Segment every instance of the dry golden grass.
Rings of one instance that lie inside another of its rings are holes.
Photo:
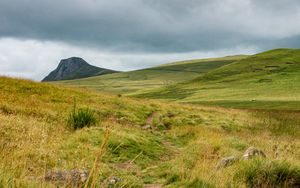
[[[42,181],[42,176],[49,170],[87,169],[93,174],[87,186],[106,187],[108,178],[115,176],[122,179],[117,186],[126,187],[141,187],[145,184],[160,184],[167,187],[190,187],[198,184],[219,187],[226,187],[235,183],[233,177],[243,167],[242,163],[237,163],[232,166],[216,171],[216,164],[221,158],[233,155],[239,158],[249,146],[254,146],[263,150],[267,156],[267,160],[273,160],[286,161],[294,166],[300,166],[300,157],[299,112],[279,112],[267,111],[263,112],[228,109],[171,103],[167,103],[107,95],[85,90],[65,88],[23,80],[12,79],[1,77],[0,85],[0,187],[52,187],[56,185]],[[97,119],[96,125],[73,131],[66,122],[74,104],[75,98],[78,107],[88,107],[93,110]],[[147,119],[155,111],[158,115],[152,125],[158,129],[146,130],[141,129]],[[129,163],[135,168],[117,168],[121,164]],[[239,179],[239,187],[245,187],[246,183]],[[105,136],[107,130],[109,130],[109,136]],[[284,123],[290,125],[283,128]]]

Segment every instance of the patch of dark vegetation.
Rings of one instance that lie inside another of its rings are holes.
[[[280,66],[268,65],[269,66],[265,66],[265,68],[280,68]]]
[[[171,85],[173,86],[169,86],[162,90],[158,90],[154,92],[150,93],[144,93],[136,95],[136,97],[145,98],[163,99],[172,99],[177,100],[184,99],[194,93],[194,90],[192,89],[185,89],[175,86]]]
[[[229,133],[232,132],[237,132],[241,131],[241,129],[238,125],[233,122],[227,122],[229,123],[225,123],[220,126],[224,131]]]
[[[257,81],[260,83],[267,83],[272,82],[272,79],[261,79]]]
[[[164,66],[157,68],[150,68],[147,70],[155,70],[162,71],[160,70],[169,71],[188,72],[201,73],[202,73],[206,72],[212,68],[217,68],[231,63],[235,61],[233,60],[221,60],[217,61],[199,62],[197,62],[185,64],[172,65],[171,67],[169,66]]]
[[[184,133],[180,135],[177,136],[177,139],[181,141],[180,142],[184,145],[188,143],[188,142],[196,137],[196,133],[194,132],[187,132],[185,133]]]
[[[15,113],[15,111],[9,107],[5,105],[1,106],[0,107],[0,113],[1,113],[5,115],[11,115]]]
[[[290,65],[295,64],[295,62],[286,62],[286,64]]]
[[[268,130],[275,135],[283,135],[296,136],[300,134],[300,113],[296,111],[295,112],[291,111],[268,111],[258,110],[254,112],[254,116],[259,118],[263,121],[257,125],[256,124],[256,128],[261,129],[266,129]]]
[[[270,73],[278,73],[282,72],[287,68],[285,67],[277,67],[279,68],[274,68],[269,70]]]
[[[255,160],[245,163],[242,169],[236,173],[235,177],[237,180],[241,180],[249,187],[256,187],[273,188],[280,187],[291,188],[295,188],[300,187],[300,167],[296,166],[293,166],[287,162],[277,161]]]
[[[87,108],[81,108],[77,109],[75,105],[74,108],[70,114],[69,113],[68,124],[75,130],[80,129],[85,127],[89,127],[92,125],[96,124],[97,121],[93,111],[91,109]]]
[[[260,68],[256,68],[252,71],[254,72],[258,72],[264,70]]]
[[[180,181],[180,176],[176,174],[171,174],[173,175],[170,175],[166,177],[167,179],[166,183],[167,185],[170,184]]]

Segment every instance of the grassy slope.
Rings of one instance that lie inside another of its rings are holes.
[[[300,110],[300,50],[296,49],[278,49],[251,56],[211,71],[191,81],[174,85],[139,95],[141,97],[155,98],[180,101],[185,102],[218,105],[228,107],[251,108],[293,109]]]
[[[295,112],[263,112],[235,110],[168,103],[170,104],[151,101],[135,100],[76,89],[68,89],[51,85],[0,77],[0,187],[53,187],[35,177],[42,176],[45,171],[55,169],[91,169],[97,152],[103,142],[105,132],[109,130],[109,141],[105,148],[106,152],[101,159],[97,183],[99,187],[105,187],[105,179],[111,176],[116,176],[122,178],[121,187],[142,187],[143,184],[156,183],[169,187],[192,187],[198,185],[211,185],[217,187],[226,187],[235,183],[240,186],[245,186],[244,180],[234,180],[234,176],[243,166],[242,162],[216,172],[215,166],[219,159],[230,155],[241,156],[246,148],[250,146],[255,146],[265,151],[268,160],[284,160],[295,166],[299,165],[300,126],[300,114]],[[72,109],[75,99],[78,107],[88,107],[94,110],[98,122],[95,126],[75,131],[70,130],[66,122],[68,115]],[[157,112],[159,116],[153,119],[153,126],[159,130],[145,131],[140,128],[152,112]],[[118,168],[122,163],[132,161],[130,168]],[[174,116],[166,116],[171,112]],[[166,125],[171,129],[165,129]]]
[[[130,95],[134,94],[138,94],[146,91],[150,89],[171,85],[176,83],[185,81],[193,79],[204,73],[227,64],[231,63],[235,60],[245,58],[245,56],[230,56],[232,57],[216,58],[213,59],[195,60],[181,62],[177,62],[156,67],[140,70],[113,74],[83,79],[66,81],[60,82],[59,83],[72,86],[81,87],[92,88],[98,90]]]

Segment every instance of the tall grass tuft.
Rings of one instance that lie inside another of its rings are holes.
[[[78,110],[74,104],[74,107],[71,113],[69,114],[68,123],[74,130],[80,129],[85,127],[89,127],[92,125],[96,124],[96,118],[93,111],[91,109],[87,108],[79,108]]]
[[[246,183],[247,187],[258,187],[271,188],[276,187],[293,188],[300,187],[300,167],[296,166],[292,166],[292,165],[284,161],[273,161],[259,160],[255,160],[244,164],[240,171],[237,172],[236,177],[238,180],[242,180]]]

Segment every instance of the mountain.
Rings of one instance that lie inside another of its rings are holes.
[[[133,71],[98,76],[75,80],[70,80],[58,82],[67,85],[91,88],[101,91],[105,91],[128,95],[142,93],[155,88],[159,88],[194,79],[205,73],[233,62],[247,57],[248,56],[231,56],[227,57],[217,58],[204,59],[200,59],[185,61],[176,62],[172,63],[145,69]]]
[[[83,78],[100,75],[114,73],[118,71],[101,68],[88,64],[86,61],[79,57],[72,57],[70,58],[61,60],[57,68],[42,80],[42,82],[56,81],[65,80],[69,80]]]

